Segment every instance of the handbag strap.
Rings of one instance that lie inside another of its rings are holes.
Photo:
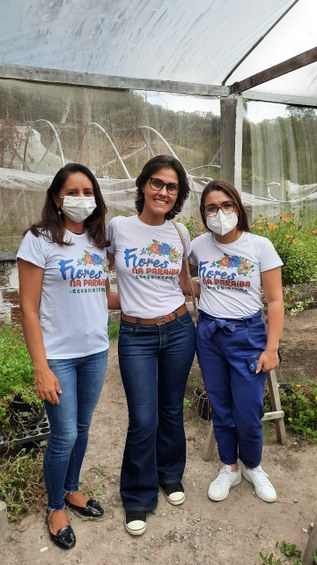
[[[197,307],[197,303],[195,295],[193,283],[192,278],[190,273],[189,264],[186,247],[184,237],[182,232],[180,228],[177,224],[177,220],[172,220],[172,222],[179,235],[183,248],[184,252],[184,256],[185,264],[187,279],[188,281],[191,294],[191,298],[193,306],[194,316],[194,320],[197,321],[198,314]]]

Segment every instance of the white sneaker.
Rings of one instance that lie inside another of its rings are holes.
[[[252,469],[242,466],[242,474],[247,480],[253,484],[256,495],[266,502],[275,502],[277,498],[277,494],[275,488],[271,483],[268,478],[268,474],[264,471],[260,465]]]
[[[227,498],[229,494],[230,488],[237,485],[241,482],[241,471],[238,467],[238,471],[234,472],[231,471],[231,465],[225,465],[221,470],[216,479],[213,481],[211,483],[208,490],[208,497],[212,500],[217,501],[221,501]]]

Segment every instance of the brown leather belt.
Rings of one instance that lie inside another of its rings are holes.
[[[121,315],[121,319],[125,321],[133,324],[150,325],[162,325],[170,322],[176,319],[177,316],[181,316],[187,312],[187,308],[186,304],[184,304],[173,312],[164,316],[159,316],[155,318],[151,319],[145,319],[137,318],[126,315],[123,312]]]

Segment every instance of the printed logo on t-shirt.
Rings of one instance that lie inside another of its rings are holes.
[[[108,268],[109,262],[106,256],[102,256],[98,254],[89,252],[85,250],[83,256],[76,263],[76,259],[63,259],[59,261],[60,271],[63,280],[69,280],[70,292],[73,293],[105,292],[105,287],[108,276]],[[107,276],[103,276],[106,272]]]
[[[126,248],[124,251],[124,258],[126,267],[130,269],[134,277],[140,279],[173,279],[179,275],[182,254],[179,250],[167,243],[162,243],[152,238],[152,241],[145,247],[140,250],[136,247],[132,248]],[[174,264],[173,268],[171,264]]]
[[[213,289],[220,289],[237,290],[247,292],[251,285],[251,281],[249,280],[243,280],[243,278],[251,279],[254,271],[255,267],[248,259],[235,255],[224,254],[224,256],[217,260],[210,263],[209,261],[200,261],[198,273],[199,277],[206,288]]]

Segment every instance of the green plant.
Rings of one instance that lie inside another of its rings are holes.
[[[271,240],[284,265],[282,269],[282,277],[284,285],[303,283],[314,279],[317,275],[317,247],[316,243],[317,231],[317,217],[313,220],[308,221],[305,226],[302,212],[297,218],[294,213],[288,214],[283,210],[277,217],[271,218],[267,216],[261,215],[255,220],[251,227],[253,233],[267,237]]]
[[[18,325],[9,324],[0,326],[0,427],[5,434],[9,437],[13,438],[23,424],[22,420],[17,412],[13,411],[12,404],[13,400],[18,398],[30,405],[33,414],[38,413],[42,406],[42,401],[37,398],[34,388],[34,375],[31,360],[26,345],[21,327]]]
[[[283,540],[280,545],[280,549],[281,553],[287,557],[301,557],[301,551],[297,549],[296,544],[291,544]]]
[[[302,556],[302,552],[296,548],[296,544],[290,544],[284,540],[280,543],[276,543],[276,547],[279,547],[280,552],[287,558],[287,562],[293,565],[303,565]],[[259,556],[262,564],[267,565],[282,565],[285,561],[282,562],[280,558],[275,558],[273,553],[268,554],[264,555],[260,552]],[[289,561],[289,559],[295,557],[295,561]]]
[[[187,218],[185,217],[182,218],[177,220],[184,224],[184,226],[188,229],[190,237],[191,240],[197,237],[206,231],[203,223],[198,221],[193,217],[192,216]]]
[[[300,312],[304,311],[313,307],[316,303],[315,304],[315,300],[313,297],[309,297],[299,301],[296,301],[294,306],[289,309],[291,316],[295,316]]]
[[[260,552],[260,556],[261,562],[263,565],[282,565],[282,563],[280,559],[277,559],[277,561],[272,553],[264,555]]]
[[[18,454],[7,455],[0,460],[0,499],[6,502],[10,521],[18,521],[23,514],[33,512],[44,504],[45,492],[42,467],[43,456],[41,451],[30,450],[28,453],[26,449],[22,449]]]
[[[118,319],[112,318],[109,317],[108,330],[109,339],[110,341],[114,341],[118,338],[120,325],[120,321]]]
[[[0,327],[0,397],[16,389],[17,386],[24,386],[33,385],[34,375],[31,360],[25,342],[21,326],[12,324],[8,324]]]
[[[295,432],[306,441],[317,443],[317,385],[313,384],[300,384],[288,383],[280,387],[280,396],[282,408],[285,414],[284,418],[286,426],[291,430]],[[265,392],[265,407],[266,411],[271,411],[268,391]]]

